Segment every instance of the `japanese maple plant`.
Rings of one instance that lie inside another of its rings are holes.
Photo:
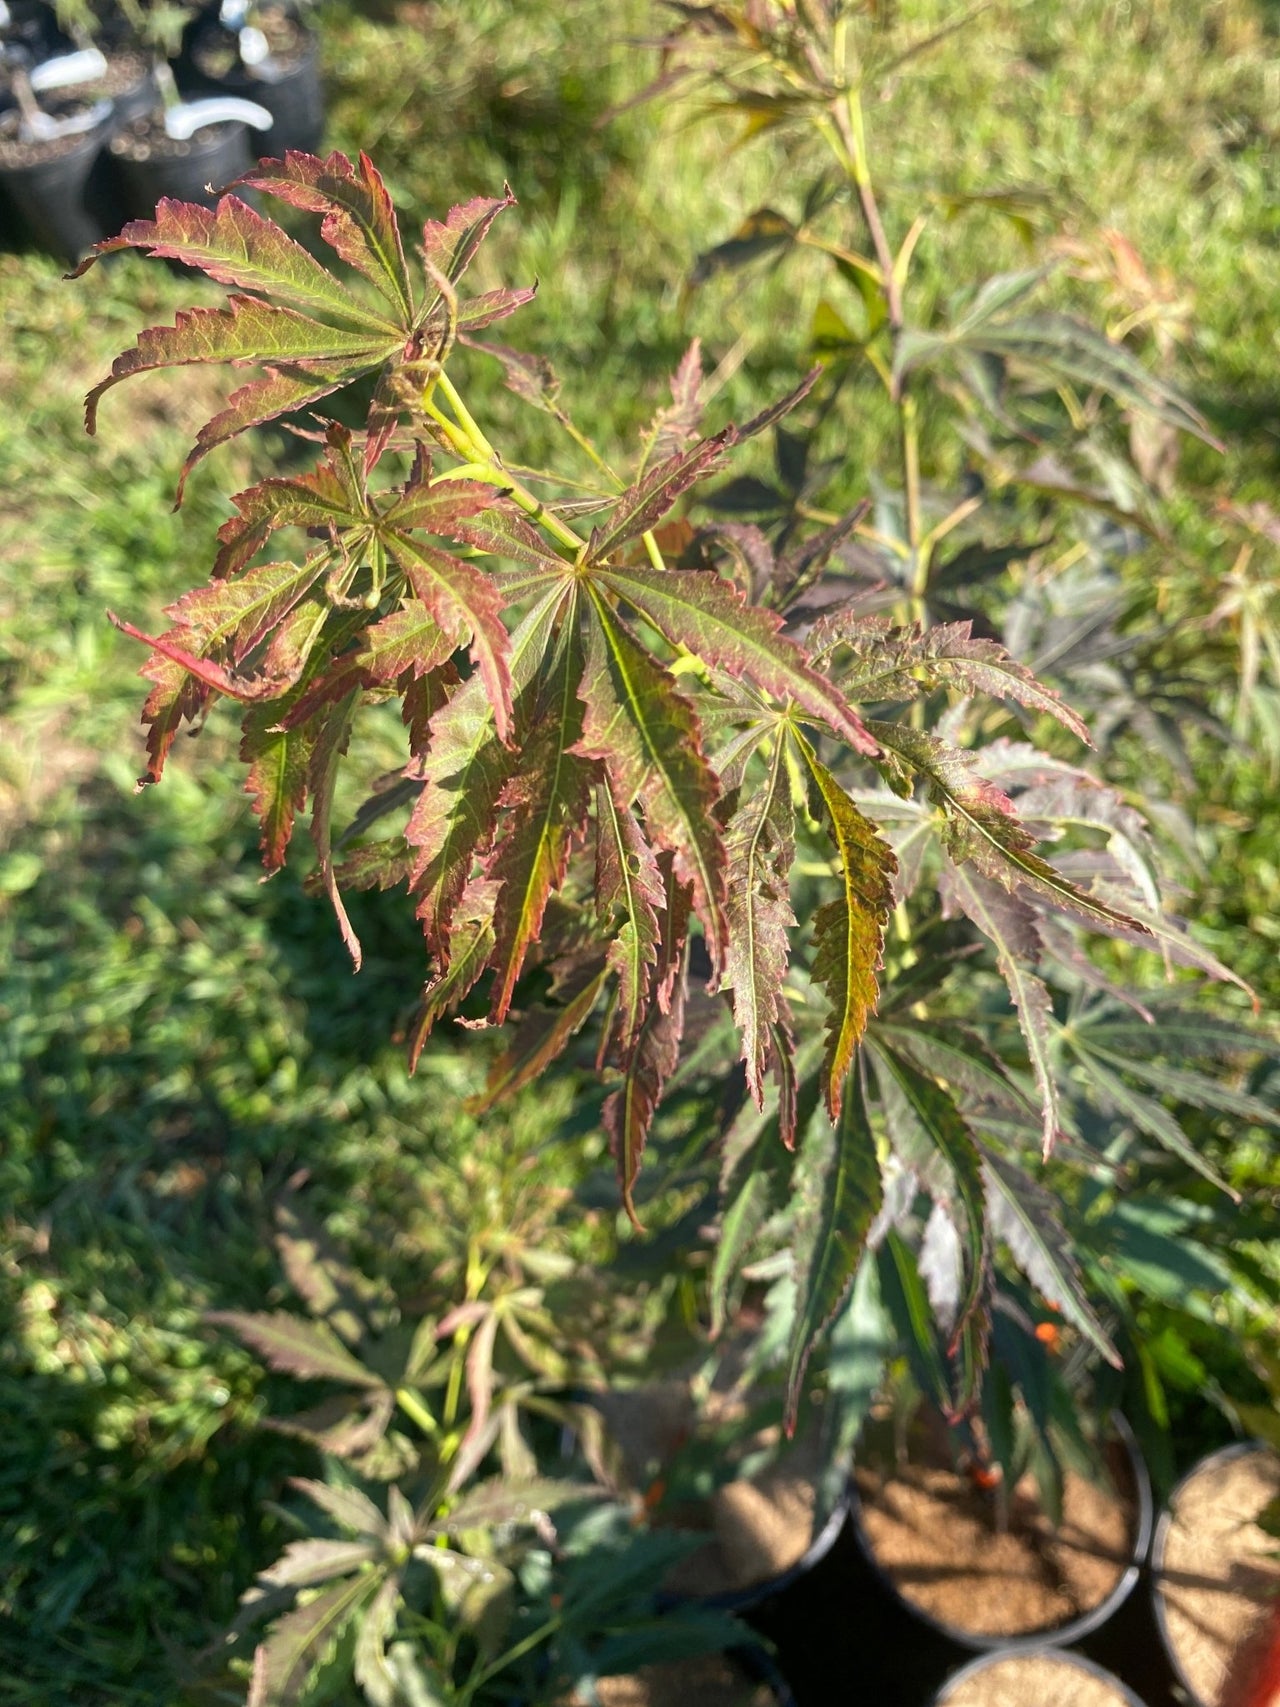
[[[425,941],[426,983],[410,1047],[415,1059],[440,1018],[485,995],[489,1026],[520,1020],[494,1073],[494,1094],[527,1085],[592,1026],[622,1204],[633,1218],[647,1133],[679,1061],[691,980],[726,995],[755,1118],[734,1127],[730,1171],[751,1147],[770,1158],[726,1220],[722,1265],[747,1248],[782,1182],[796,1194],[788,1406],[794,1416],[811,1347],[847,1295],[863,1252],[923,1190],[948,1232],[957,1279],[945,1330],[956,1415],[976,1402],[988,1340],[997,1240],[1045,1299],[1113,1359],[1052,1200],[1030,1176],[1063,1119],[1048,1045],[1053,1011],[1041,968],[1055,956],[1078,970],[1077,926],[1204,963],[1154,898],[1140,817],[1071,764],[1022,742],[976,743],[965,711],[975,696],[1016,706],[1027,730],[1087,744],[1086,725],[1054,692],[967,623],[879,615],[840,565],[865,504],[775,546],[760,529],[672,524],[676,505],[809,395],[816,373],[751,421],[703,425],[701,353],[691,346],[625,472],[588,445],[563,408],[543,362],[484,336],[533,295],[527,286],[467,295],[467,268],[512,194],[457,206],[407,247],[384,184],[370,160],[293,154],[259,165],[238,187],[318,217],[327,263],[231,191],[211,210],[169,202],[110,242],[200,269],[232,291],[225,307],[196,307],[141,335],[87,399],[91,432],[103,393],[127,377],[193,362],[261,368],[200,431],[182,472],[242,431],[309,410],[315,467],[263,480],[235,497],[207,585],[180,598],[159,636],[119,623],[148,647],[148,783],[158,782],[177,732],[224,699],[242,708],[242,751],[268,873],[282,866],[297,819],[307,810],[322,883],[357,966],[361,955],[343,891],[404,886]],[[931,952],[939,921],[912,922],[910,895],[922,883],[990,942],[1021,1027],[1023,1057],[1004,1062],[935,994],[959,951]],[[469,363],[498,362],[508,387],[566,428],[572,470],[528,470],[494,444],[463,395]],[[335,785],[361,710],[394,699],[409,745],[403,773],[335,832]],[[1070,877],[1039,850],[1083,822],[1111,839]],[[324,399],[372,379],[362,430],[323,420]],[[838,153],[859,160],[845,93],[826,91]],[[902,340],[894,382],[912,467],[906,371],[924,352]],[[1193,432],[1199,418],[1154,389],[1144,395]],[[816,618],[804,601],[824,575],[835,592]],[[873,273],[897,315],[891,256]],[[537,965],[539,1001],[521,979]]]

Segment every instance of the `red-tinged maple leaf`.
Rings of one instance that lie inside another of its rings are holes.
[[[692,886],[694,908],[702,922],[715,976],[723,969],[726,948],[724,850],[722,834],[713,816],[720,784],[702,754],[699,727],[691,705],[675,688],[670,674],[652,659],[621,619],[592,588],[583,694],[586,712],[580,750],[584,757],[601,760],[608,772],[614,797],[629,806],[638,799],[644,807],[647,833],[654,844],[672,853],[678,878]]]
[[[815,914],[813,976],[826,987],[831,1006],[822,1079],[832,1121],[839,1119],[844,1089],[855,1052],[879,997],[877,974],[881,962],[884,932],[893,907],[893,878],[898,866],[894,853],[819,760],[808,742],[801,740],[801,749],[823,804],[841,865],[842,890],[839,897],[822,905]]]
[[[406,829],[406,839],[417,852],[413,886],[427,939],[436,955],[447,955],[452,913],[472,873],[473,858],[488,848],[495,832],[498,801],[518,756],[501,741],[482,677],[471,676],[430,719],[427,750],[420,769],[425,784]],[[528,690],[551,641],[567,588],[555,586],[529,611],[511,638],[510,667],[517,690]]]
[[[671,855],[661,856],[666,893],[661,919],[662,936],[656,983],[665,993],[665,1000],[652,1004],[630,1050],[623,1057],[623,1083],[605,1101],[602,1117],[612,1145],[624,1207],[635,1228],[642,1230],[635,1208],[633,1195],[649,1130],[664,1087],[677,1065],[684,1026],[687,949],[691,895],[689,887],[676,879]]]
[[[153,652],[140,673],[154,684],[142,711],[141,720],[148,728],[147,745],[149,757],[147,768],[137,785],[139,789],[160,782],[168,754],[183,722],[193,720],[208,701],[210,690],[180,664],[162,654]]]
[[[624,1054],[631,1049],[648,1010],[660,941],[659,911],[665,906],[665,888],[655,854],[629,805],[620,805],[607,782],[597,788],[596,823],[597,843],[595,877],[596,904],[603,923],[612,930],[606,963],[617,979],[617,1005],[614,1024],[616,1047]]]
[[[830,728],[859,753],[878,754],[878,745],[838,689],[809,665],[801,648],[779,632],[782,620],[777,613],[747,604],[739,591],[713,574],[613,566],[594,570],[593,580],[634,607],[670,641],[733,676],[745,676],[777,699],[793,702],[800,711]]]
[[[781,990],[789,957],[788,931],[796,922],[790,905],[789,878],[794,856],[794,816],[785,761],[785,742],[777,739],[764,784],[746,783],[726,832],[728,949],[725,981],[732,991],[734,1014],[741,1036],[749,1090],[758,1106],[763,1106],[765,1078],[773,1045],[772,1030],[779,1019]]]
[[[215,579],[231,576],[248,564],[274,532],[287,526],[328,529],[332,526],[350,526],[353,522],[351,495],[346,483],[327,457],[315,469],[292,477],[267,479],[233,497],[238,514],[223,524],[218,533],[220,547],[212,570]]]
[[[305,805],[317,730],[312,723],[286,732],[275,727],[272,708],[254,707],[246,718],[239,756],[249,767],[245,787],[261,826],[260,842],[264,867],[269,876],[282,867],[297,815]]]
[[[504,816],[502,833],[486,866],[487,876],[501,884],[494,914],[494,983],[490,1014],[495,1025],[504,1019],[529,946],[538,936],[549,895],[562,881],[573,844],[583,836],[595,767],[575,751],[583,726],[583,707],[578,695],[584,664],[575,602],[571,599],[554,658],[538,682],[529,733],[523,743],[519,766],[505,784],[498,805]]]
[[[439,1019],[456,1008],[471,990],[488,967],[494,946],[492,918],[498,887],[488,879],[480,878],[469,885],[457,901],[450,923],[449,960],[425,987],[421,1006],[409,1040],[409,1068],[414,1070],[426,1040]]]
[[[407,267],[395,214],[381,179],[369,160],[289,154],[284,161],[267,161],[246,176],[244,185],[321,216],[320,236],[356,276],[343,278],[235,194],[224,195],[213,209],[164,198],[153,220],[132,221],[119,236],[97,245],[76,276],[101,256],[132,247],[200,269],[234,291],[226,308],[180,312],[174,326],[145,330],[86,399],[86,425],[94,431],[98,401],[108,388],[140,372],[189,363],[258,363],[265,377],[233,392],[227,407],[201,429],[179,477],[178,501],[191,469],[208,451],[241,431],[316,402],[362,375],[381,375],[374,407],[382,443],[399,404],[387,373],[440,354],[459,326],[473,330],[513,311],[533,293],[501,290],[469,303],[456,300],[455,286],[498,213],[515,201],[508,190],[503,198],[466,204],[424,230],[423,263],[426,287],[419,298]]]

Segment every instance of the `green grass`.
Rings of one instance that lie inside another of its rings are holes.
[[[98,440],[83,437],[79,397],[143,323],[161,322],[205,288],[129,260],[72,285],[37,257],[0,256],[0,481],[8,500],[0,534],[0,1453],[0,1702],[42,1707],[175,1702],[189,1653],[209,1640],[284,1533],[282,1478],[307,1466],[297,1447],[254,1428],[270,1396],[254,1361],[200,1327],[203,1308],[260,1307],[286,1297],[268,1240],[273,1196],[302,1171],[315,1207],[363,1263],[407,1286],[428,1260],[417,1204],[427,1160],[461,1153],[478,1135],[459,1105],[481,1074],[473,1051],[433,1050],[412,1082],[396,1042],[422,975],[422,946],[396,904],[361,898],[354,909],[368,961],[353,980],[328,913],[291,872],[262,887],[224,722],[181,746],[162,789],[135,799],[139,654],[104,621],[107,606],[142,624],[203,573],[227,491],[295,451],[278,431],[215,457],[196,474],[183,512],[170,512],[172,484],[211,387],[198,373],[136,382],[107,399]],[[689,336],[702,336],[712,365],[729,358],[713,414],[741,418],[804,370],[814,308],[824,295],[852,313],[849,291],[811,254],[683,291],[693,258],[765,202],[792,212],[809,163],[791,142],[734,151],[724,119],[692,127],[678,111],[640,108],[601,130],[600,117],[647,76],[652,56],[602,40],[602,29],[644,32],[645,6],[463,4],[324,13],[336,146],[367,146],[417,217],[511,180],[521,200],[484,254],[481,284],[540,279],[518,341],[555,359],[569,407],[612,457],[650,413]],[[926,192],[1039,184],[1074,232],[1117,226],[1192,307],[1175,368],[1232,442],[1226,460],[1186,453],[1198,497],[1183,526],[1204,567],[1175,588],[1190,614],[1210,608],[1227,549],[1209,511],[1215,495],[1266,496],[1280,462],[1275,306],[1277,45],[1274,15],[1239,0],[1085,0],[1071,7],[995,7],[886,86],[868,121],[898,239],[921,202],[931,209],[912,288],[927,309],[978,269],[1027,263],[1020,233],[989,210],[948,220]],[[1204,749],[1195,905],[1217,948],[1275,998],[1280,819],[1266,766]],[[834,498],[860,496],[882,456],[883,413],[871,407],[847,418]],[[543,422],[526,420],[478,356],[470,392],[534,462],[552,450]],[[489,1129],[511,1146],[549,1146],[566,1108],[540,1094]],[[375,722],[365,740],[369,769],[395,762],[392,732]],[[922,32],[954,8],[912,0],[898,11]],[[953,481],[955,458],[926,438],[930,478]],[[1273,1165],[1250,1151],[1246,1185]]]

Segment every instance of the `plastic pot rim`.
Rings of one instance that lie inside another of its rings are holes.
[[[1063,1624],[1017,1634],[976,1633],[947,1623],[914,1604],[902,1593],[876,1557],[861,1520],[861,1501],[852,1478],[850,1484],[850,1509],[855,1538],[866,1562],[890,1595],[918,1622],[958,1647],[981,1656],[998,1650],[1013,1652],[1052,1647],[1057,1650],[1089,1636],[1105,1625],[1131,1594],[1139,1579],[1151,1545],[1154,1522],[1154,1505],[1149,1473],[1132,1429],[1122,1414],[1115,1410],[1108,1416],[1111,1429],[1126,1451],[1133,1474],[1137,1509],[1130,1561],[1113,1589],[1098,1605]]]
[[[981,1653],[946,1678],[932,1699],[929,1707],[946,1707],[949,1694],[958,1685],[1007,1659],[1034,1657],[1047,1657],[1064,1662],[1113,1688],[1129,1707],[1146,1707],[1146,1703],[1120,1678],[1083,1655],[1066,1651],[1056,1643],[1041,1642],[1034,1644],[1023,1643]]]
[[[1263,1440],[1250,1439],[1232,1443],[1200,1458],[1175,1484],[1156,1523],[1150,1553],[1150,1590],[1154,1617],[1165,1658],[1179,1685],[1186,1693],[1192,1707],[1210,1707],[1189,1680],[1171,1641],[1162,1589],[1163,1562],[1169,1534],[1175,1519],[1174,1507],[1179,1496],[1190,1481],[1207,1467],[1260,1451],[1274,1457],[1276,1451]]]
[[[799,1558],[780,1572],[740,1588],[717,1591],[705,1595],[660,1591],[656,1601],[660,1609],[683,1605],[694,1605],[713,1610],[739,1614],[752,1610],[790,1587],[817,1566],[831,1550],[849,1518],[853,1502],[852,1482],[847,1482],[828,1517]]]

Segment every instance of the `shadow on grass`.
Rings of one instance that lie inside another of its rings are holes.
[[[172,1707],[185,1655],[209,1642],[233,1615],[237,1598],[289,1535],[276,1507],[289,1474],[316,1473],[311,1450],[256,1426],[271,1394],[248,1355],[202,1326],[206,1308],[266,1308],[285,1301],[270,1235],[272,1203],[291,1174],[306,1167],[321,1205],[356,1203],[371,1263],[380,1249],[372,1224],[405,1195],[417,1155],[449,1136],[448,1059],[415,1086],[390,1038],[422,978],[422,945],[401,898],[355,898],[369,964],[355,979],[327,910],[288,875],[260,886],[248,826],[228,785],[210,795],[185,782],[140,804],[97,782],[18,840],[41,864],[39,879],[0,912],[0,1213],[6,1221],[0,1299],[0,1703],[65,1707],[137,1701]]]

